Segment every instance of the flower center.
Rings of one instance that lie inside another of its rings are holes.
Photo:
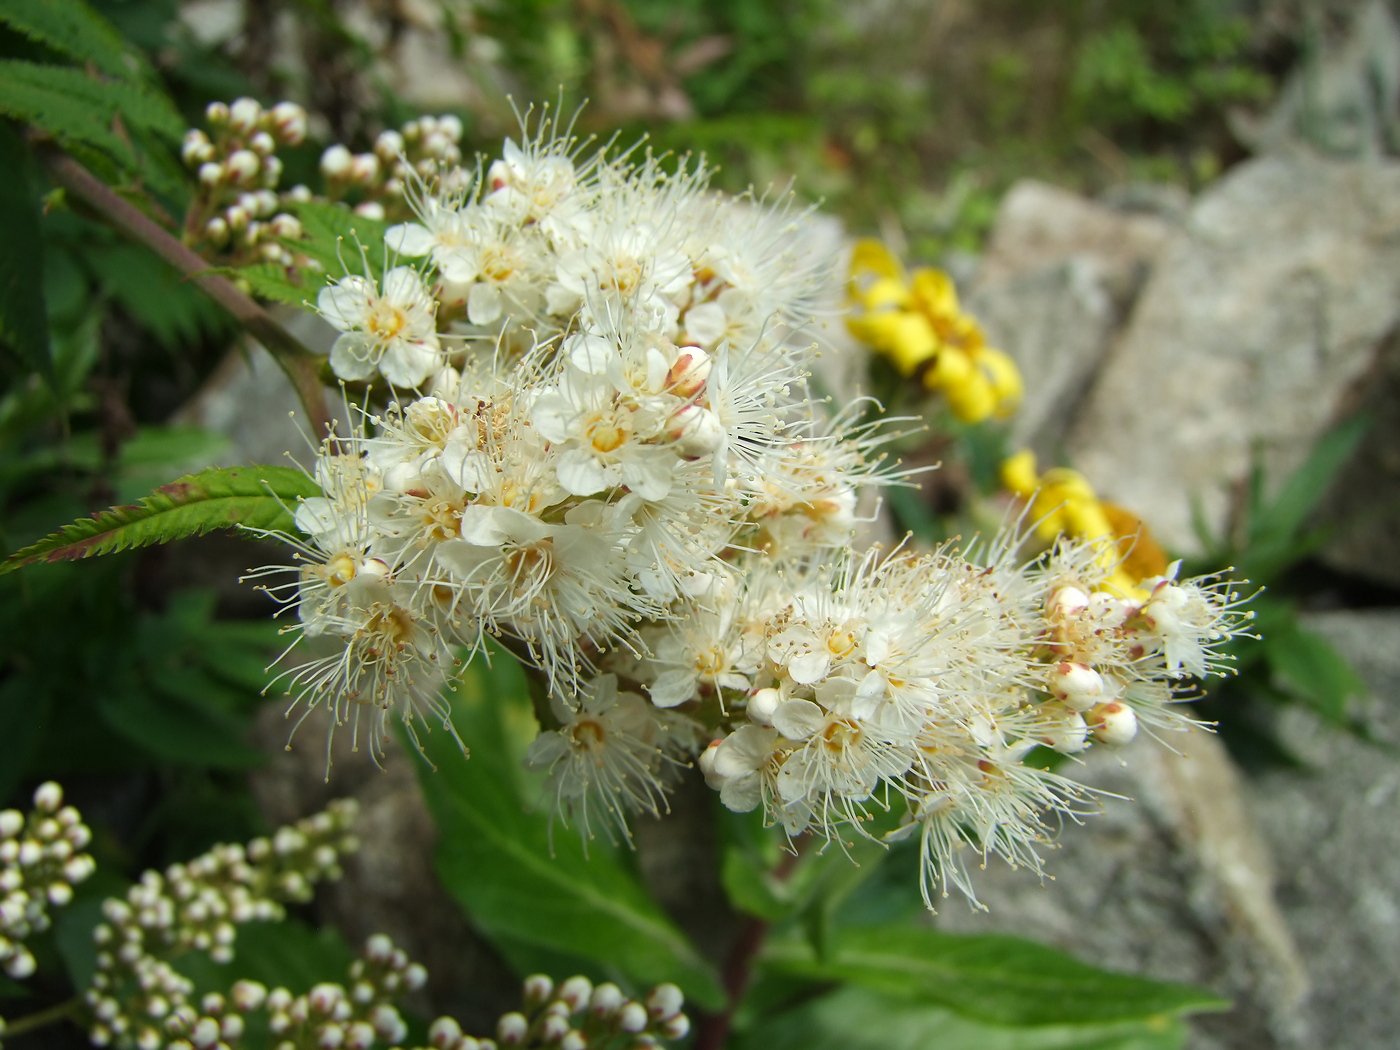
[[[407,314],[399,307],[382,299],[370,314],[367,325],[368,330],[378,338],[386,341],[398,337],[408,323]]]
[[[831,752],[841,752],[858,744],[862,737],[862,731],[854,721],[843,718],[837,718],[830,721],[822,731],[821,736],[825,747]]]
[[[587,424],[585,430],[594,451],[601,453],[607,453],[615,450],[627,441],[631,430],[631,423],[625,414],[613,410],[595,414]]]

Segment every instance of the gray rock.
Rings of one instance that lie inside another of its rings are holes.
[[[1162,251],[1128,323],[1069,433],[1068,452],[1102,495],[1135,510],[1168,546],[1185,551],[1195,548],[1190,502],[1199,499],[1207,523],[1218,532],[1229,515],[1228,487],[1245,477],[1257,452],[1270,477],[1282,479],[1302,462],[1322,431],[1337,415],[1352,384],[1371,366],[1383,337],[1400,321],[1400,163],[1361,164],[1303,158],[1267,158],[1243,164],[1198,200],[1186,225]]]
[[[1155,214],[1115,210],[1059,188],[1025,179],[1014,186],[1004,199],[967,306],[985,329],[991,342],[1015,358],[1025,382],[1026,397],[1012,424],[1011,440],[1016,446],[1031,446],[1042,458],[1057,459],[1076,408],[1155,257],[1170,235],[1171,225]]]

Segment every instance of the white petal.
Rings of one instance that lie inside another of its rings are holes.
[[[362,277],[351,275],[334,284],[322,289],[317,298],[317,309],[328,322],[344,331],[362,326],[369,302],[374,295],[373,287]]]
[[[337,377],[351,381],[366,380],[375,374],[379,356],[382,351],[377,341],[362,333],[348,332],[338,337],[332,347],[329,360],[333,371]]]
[[[712,347],[726,335],[728,327],[724,311],[716,302],[706,302],[693,307],[687,312],[685,319],[686,335],[693,341],[703,347],[707,346]]]
[[[728,778],[742,777],[759,769],[769,760],[777,735],[774,730],[756,726],[742,726],[723,740],[715,751],[713,768],[716,775]]]
[[[696,673],[680,669],[664,671],[648,689],[652,701],[657,707],[668,708],[676,706],[689,700],[693,696],[697,681]]]
[[[498,288],[493,284],[480,282],[473,286],[468,298],[468,318],[473,325],[488,325],[498,321],[502,313],[502,297]]]
[[[379,370],[390,383],[399,388],[418,388],[438,367],[441,359],[435,347],[420,343],[409,342],[400,340],[395,342],[380,360]]]
[[[589,496],[615,486],[619,483],[620,477],[615,469],[605,465],[590,454],[580,449],[570,449],[560,456],[556,469],[556,475],[561,486],[572,495]]]
[[[460,527],[463,540],[476,546],[498,546],[507,542],[536,542],[548,533],[548,526],[528,515],[512,508],[491,506],[472,505],[464,508]]]
[[[590,375],[600,375],[606,373],[609,363],[619,355],[616,348],[606,340],[598,336],[590,334],[580,334],[571,337],[564,342],[563,351],[571,365],[580,371]]]
[[[630,457],[621,464],[621,480],[633,491],[648,501],[662,500],[670,493],[672,485],[672,460],[666,455],[639,455]]]
[[[722,782],[720,789],[721,802],[731,811],[740,813],[753,811],[761,803],[761,787],[760,778],[756,775],[752,774],[735,779],[727,779]]]
[[[827,720],[826,715],[818,705],[806,700],[793,699],[785,701],[777,707],[772,718],[773,726],[784,736],[792,740],[805,740],[819,732],[826,726]]]
[[[411,257],[420,257],[428,254],[437,243],[437,238],[426,228],[415,223],[406,223],[389,227],[385,234],[385,245],[392,251]]]

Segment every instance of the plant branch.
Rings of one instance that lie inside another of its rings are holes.
[[[319,374],[319,358],[269,315],[265,309],[223,277],[212,272],[207,261],[88,171],[84,166],[41,137],[31,136],[31,144],[50,178],[64,190],[85,203],[116,229],[155,252],[228,312],[268,350],[290,380],[310,420],[314,436],[325,436],[331,423]]]
[[[75,1019],[82,1004],[80,998],[75,996],[44,1010],[7,1022],[4,1029],[4,1035],[6,1039],[67,1019]]]

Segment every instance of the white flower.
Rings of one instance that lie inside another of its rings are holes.
[[[415,269],[398,266],[385,273],[383,294],[371,278],[349,275],[319,293],[317,307],[323,317],[342,332],[331,349],[331,366],[339,378],[354,381],[370,379],[377,371],[393,385],[406,388],[417,387],[440,366],[441,358],[435,324],[435,303]]]

